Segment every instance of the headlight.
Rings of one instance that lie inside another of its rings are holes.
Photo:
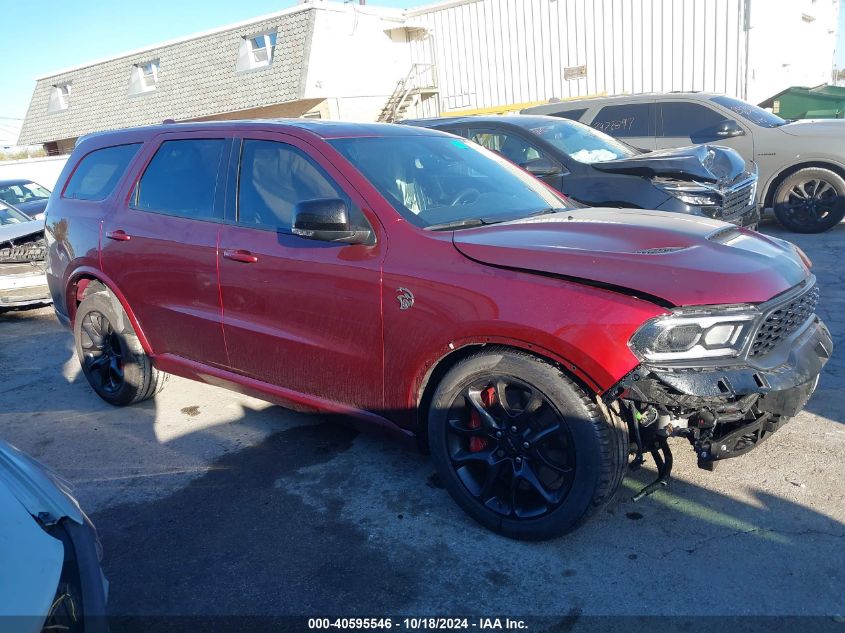
[[[629,341],[629,346],[641,361],[675,361],[699,359],[736,357],[743,351],[760,312],[750,306],[739,305],[709,309],[677,309],[670,315],[655,318],[642,325]]]
[[[687,183],[676,183],[662,182],[659,186],[667,193],[674,197],[691,206],[707,207],[708,206],[721,206],[723,201],[721,194],[706,188],[699,186],[691,186]]]
[[[716,194],[701,192],[674,191],[670,191],[671,194],[683,202],[691,206],[718,206],[721,204],[722,200],[720,195]]]

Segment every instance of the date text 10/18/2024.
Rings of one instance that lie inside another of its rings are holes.
[[[527,630],[528,626],[524,620],[508,618],[448,618],[428,617],[412,618],[308,618],[308,629],[313,630],[345,629],[350,630],[387,630],[391,629],[406,630]]]

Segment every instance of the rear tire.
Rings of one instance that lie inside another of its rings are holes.
[[[845,179],[832,170],[821,168],[811,167],[801,169],[787,177],[778,187],[773,198],[774,212],[777,220],[785,229],[800,233],[820,233],[826,231],[840,223],[845,215]]]
[[[87,295],[78,307],[74,323],[74,333],[77,355],[87,380],[96,393],[105,401],[116,406],[123,406],[147,400],[161,391],[169,376],[153,367],[151,359],[144,351],[130,322],[120,304],[112,294],[105,289]]]
[[[594,400],[575,381],[558,368],[534,356],[514,350],[503,349],[476,354],[459,362],[443,378],[432,397],[428,431],[432,458],[449,494],[471,517],[489,529],[514,539],[539,540],[557,537],[577,527],[613,497],[619,488],[627,467],[628,433],[625,423],[616,416],[605,417]]]

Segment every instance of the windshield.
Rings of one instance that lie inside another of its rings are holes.
[[[35,201],[46,200],[50,195],[50,191],[35,183],[31,182],[19,182],[19,183],[0,185],[0,200],[13,205]]]
[[[576,161],[587,164],[631,157],[640,153],[635,149],[623,142],[583,124],[572,121],[557,121],[530,128],[531,132],[550,143]]]
[[[787,121],[772,113],[757,106],[735,98],[724,96],[711,97],[712,101],[727,108],[753,124],[766,128],[778,127],[787,123]]]
[[[406,220],[420,227],[464,222],[484,224],[510,220],[549,211],[570,208],[565,198],[506,160],[470,142],[456,138],[429,136],[407,136],[403,137],[375,137],[335,139],[328,141],[357,168]]]
[[[7,204],[0,203],[0,225],[5,225],[18,224],[31,221],[31,218],[16,210],[11,208]]]

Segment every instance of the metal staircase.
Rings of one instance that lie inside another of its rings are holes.
[[[378,118],[378,122],[386,122],[391,123],[402,119],[410,107],[427,99],[437,94],[435,65],[417,63],[412,65],[411,69],[407,75],[397,83],[395,90],[388,99]]]

